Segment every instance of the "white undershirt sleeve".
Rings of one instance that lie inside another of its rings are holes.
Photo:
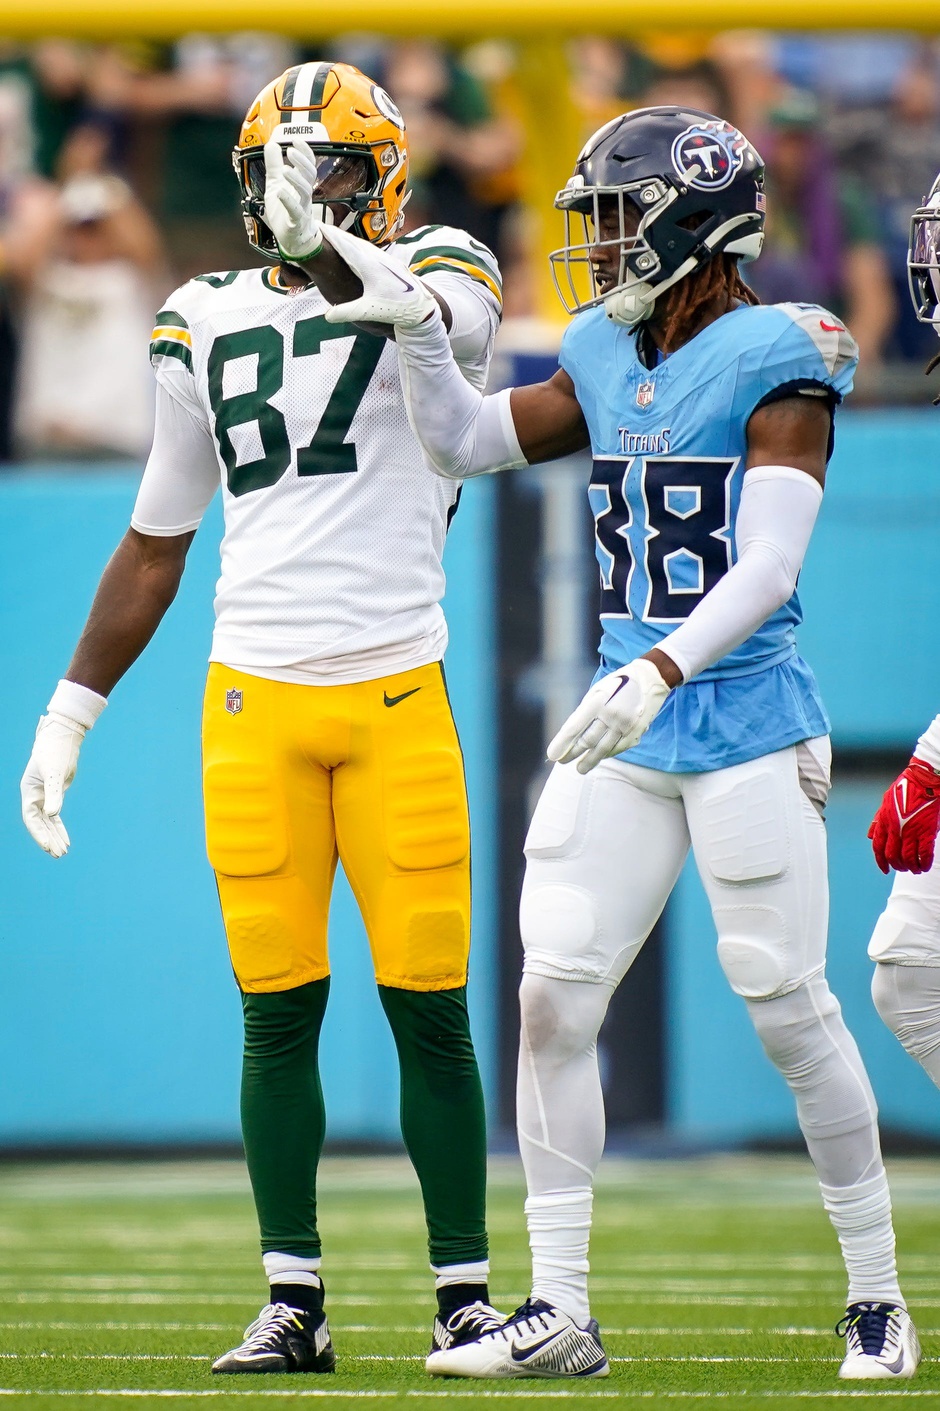
[[[220,470],[209,425],[158,383],[153,444],[141,482],[131,520],[132,527],[144,535],[168,537],[196,530],[220,482]]]
[[[914,753],[916,757],[925,761],[936,771],[940,772],[940,716],[936,716],[924,733],[918,740]]]
[[[445,478],[462,479],[489,472],[527,465],[521,449],[511,413],[508,389],[493,396],[484,396],[469,384],[454,358],[439,310],[416,329],[396,329],[400,368],[411,423],[432,469]]]
[[[423,282],[442,297],[450,310],[451,322],[447,335],[454,356],[465,378],[480,391],[485,386],[495,335],[499,325],[499,310],[496,300],[488,290],[464,276],[437,272],[423,277]]]
[[[761,466],[746,471],[735,528],[738,560],[700,602],[685,621],[659,645],[681,671],[685,682],[730,653],[792,597],[821,502],[823,488],[808,473],[788,466]]]

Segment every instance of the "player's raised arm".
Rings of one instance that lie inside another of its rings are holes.
[[[104,710],[110,692],[148,644],[177,593],[190,544],[203,513],[219,482],[207,428],[159,386],[154,443],[139,491],[132,522],[102,575],[88,618],[64,678],[58,684],[40,721],[21,785],[22,812],[25,825],[36,842],[53,857],[64,856],[70,841],[60,816],[64,794],[74,777],[83,738]]]
[[[589,437],[570,377],[562,370],[546,383],[485,396],[467,384],[453,355],[439,303],[419,278],[392,261],[384,252],[336,227],[323,227],[321,234],[354,273],[362,288],[361,295],[326,312],[327,321],[393,325],[412,424],[431,466],[443,477],[458,479],[550,459],[588,447]]]

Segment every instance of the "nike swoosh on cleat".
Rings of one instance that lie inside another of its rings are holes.
[[[418,692],[422,688],[418,687],[405,692],[397,696],[391,697],[385,691],[383,694],[385,707],[391,707],[396,705],[410,696]]]
[[[547,1347],[557,1339],[559,1333],[555,1332],[538,1342],[521,1344],[513,1343],[511,1350],[511,1356],[514,1362],[522,1362]]]

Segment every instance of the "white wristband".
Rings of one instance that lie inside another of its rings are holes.
[[[87,729],[91,729],[107,705],[107,699],[81,684],[65,679],[60,679],[47,707],[47,713],[58,715]]]
[[[914,753],[916,757],[929,764],[935,771],[940,772],[940,716],[937,716],[918,740]]]

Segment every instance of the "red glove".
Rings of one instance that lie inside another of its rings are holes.
[[[917,874],[928,871],[933,865],[935,842],[940,822],[940,774],[923,760],[913,757],[906,768],[886,792],[868,832],[879,868],[887,874],[890,868]]]

